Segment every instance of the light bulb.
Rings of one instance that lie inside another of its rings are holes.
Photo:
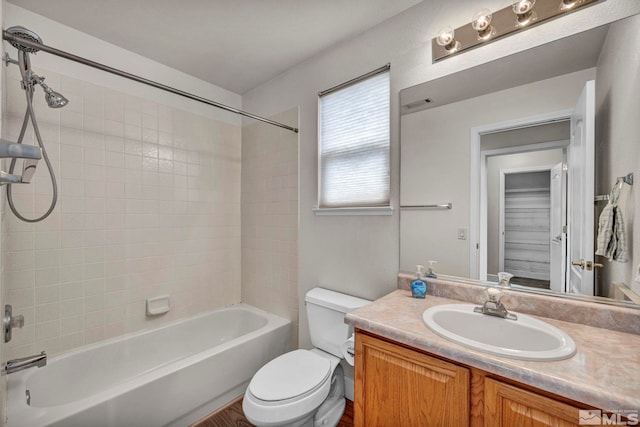
[[[473,16],[472,21],[472,26],[474,30],[479,31],[483,31],[487,29],[490,25],[492,17],[491,11],[485,8],[477,11]]]
[[[480,39],[485,39],[489,37],[492,33],[493,28],[491,26],[492,14],[489,9],[483,8],[485,9],[478,10],[473,16],[471,24],[473,29],[477,31]]]
[[[532,10],[535,4],[536,0],[514,0],[512,4],[512,8],[514,12],[517,16],[517,21],[519,26],[525,26],[529,24],[535,18],[535,14]]]
[[[446,46],[450,44],[450,43],[454,41],[455,31],[450,27],[445,27],[438,32],[437,41],[437,43],[441,46]]]
[[[524,15],[530,12],[535,4],[536,0],[514,0],[512,4],[513,11],[518,15]]]
[[[459,46],[459,42],[455,41],[455,32],[453,28],[449,27],[446,27],[441,29],[438,33],[436,40],[437,44],[445,48],[448,52],[452,53],[458,50]]]

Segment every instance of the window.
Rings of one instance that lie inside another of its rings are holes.
[[[319,188],[318,205],[319,209],[334,208],[388,207],[390,203],[390,88],[389,65],[319,94]]]

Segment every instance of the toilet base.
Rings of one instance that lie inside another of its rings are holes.
[[[319,417],[320,409],[316,415],[313,420],[313,427],[335,427],[338,423],[342,417],[346,404],[344,397],[338,401],[334,401],[332,406],[327,407],[325,412]]]
[[[332,382],[329,394],[323,403],[318,409],[314,416],[313,427],[335,427],[338,423],[343,415],[346,404],[344,389],[344,378],[342,366],[338,365],[335,370],[332,377]]]

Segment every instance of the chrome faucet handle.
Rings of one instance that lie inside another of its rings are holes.
[[[498,272],[499,286],[506,288],[510,288],[511,286],[510,281],[513,276],[514,278],[513,274],[505,272]]]
[[[494,303],[498,303],[504,294],[503,292],[496,288],[490,287],[485,290],[485,294],[487,298],[487,300]]]
[[[18,315],[14,316],[12,310],[12,306],[6,303],[5,307],[5,311],[3,319],[4,338],[4,342],[7,343],[11,340],[12,336],[12,329],[17,327],[18,328],[22,328],[24,325],[24,315]]]

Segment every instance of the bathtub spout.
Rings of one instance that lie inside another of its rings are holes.
[[[38,368],[46,366],[47,358],[46,352],[42,351],[39,355],[35,355],[22,358],[15,359],[7,361],[5,369],[7,374],[9,374],[33,367],[38,367]]]

